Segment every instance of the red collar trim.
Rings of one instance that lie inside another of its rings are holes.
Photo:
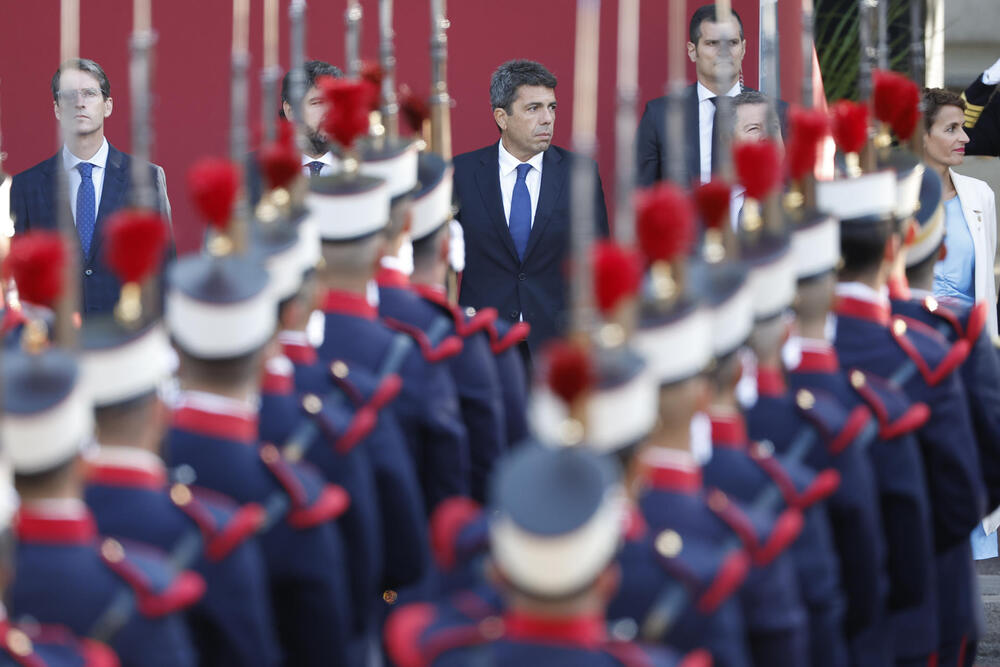
[[[888,305],[879,304],[864,300],[843,296],[837,298],[835,309],[837,315],[856,318],[874,322],[883,326],[888,326],[890,321],[890,310]]]
[[[33,510],[30,506],[22,506],[14,520],[15,533],[21,541],[60,544],[87,544],[93,542],[97,536],[96,524],[92,515],[89,510],[83,516],[76,518],[51,517]]]
[[[905,301],[909,301],[911,297],[911,291],[907,279],[903,276],[895,276],[889,278],[887,284],[890,299]]]
[[[405,289],[410,287],[410,281],[409,276],[400,271],[382,266],[376,271],[375,280],[379,287]]]
[[[745,449],[749,442],[744,419],[741,415],[720,415],[710,414],[712,442],[714,446],[736,449]]]
[[[627,540],[634,541],[641,539],[648,533],[648,525],[638,508],[632,505],[626,511],[624,535]]]
[[[369,303],[365,295],[335,290],[328,290],[323,299],[322,304],[322,312],[341,314],[372,320],[377,319],[377,309]]]
[[[295,365],[310,365],[317,362],[318,358],[316,350],[313,346],[305,344],[292,343],[282,342],[282,351],[287,358]]]
[[[787,386],[785,380],[783,371],[779,368],[758,366],[757,373],[757,386],[759,395],[772,397],[781,396],[787,393]]]
[[[838,357],[833,347],[831,346],[827,349],[802,349],[800,361],[795,372],[807,372],[830,373],[836,372],[840,369]]]
[[[546,618],[518,612],[508,612],[504,617],[505,634],[509,639],[535,641],[542,643],[567,643],[596,649],[607,641],[605,621],[601,616],[583,616],[567,618]]]
[[[425,299],[433,303],[446,307],[450,309],[451,305],[448,300],[447,293],[445,289],[441,287],[424,284],[414,284],[413,288],[415,292]]]
[[[207,411],[186,404],[172,413],[172,426],[180,430],[189,431],[203,435],[229,440],[251,443],[256,442],[258,435],[258,420],[256,416],[249,416],[229,414]]]
[[[681,493],[694,493],[702,489],[702,472],[697,466],[690,467],[674,466],[662,463],[650,464],[644,475],[649,486],[656,489]]]
[[[89,467],[87,477],[88,483],[101,485],[160,490],[166,487],[167,479],[165,470],[152,470],[106,464],[94,464]]]

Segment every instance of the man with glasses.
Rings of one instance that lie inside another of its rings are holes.
[[[115,211],[138,203],[132,188],[133,158],[110,145],[104,135],[104,123],[114,110],[109,80],[99,64],[89,59],[77,59],[63,64],[54,74],[51,84],[55,116],[60,124],[64,143],[62,150],[50,158],[15,176],[11,187],[10,204],[16,235],[39,229],[56,229],[60,216],[57,212],[61,201],[67,202],[69,210],[63,210],[63,215],[71,215],[78,235],[81,293],[80,312],[83,317],[112,311],[119,297],[120,285],[105,263],[102,248],[103,224]],[[163,168],[149,164],[150,180],[155,190],[155,204],[159,213],[169,222],[170,211]],[[58,196],[57,186],[60,182],[69,187],[64,200]]]

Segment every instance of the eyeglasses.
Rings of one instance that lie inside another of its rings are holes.
[[[85,88],[78,90],[62,90],[57,93],[59,100],[64,103],[68,103],[75,102],[78,96],[82,97],[85,102],[89,102],[93,101],[102,94],[100,90],[93,88]]]

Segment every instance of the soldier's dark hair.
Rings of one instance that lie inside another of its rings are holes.
[[[491,111],[501,107],[508,114],[512,114],[512,105],[517,96],[518,89],[522,86],[540,86],[551,89],[555,89],[557,85],[557,78],[543,65],[534,61],[520,59],[508,61],[499,66],[492,74],[490,82],[490,95]]]
[[[305,61],[303,66],[306,76],[303,92],[304,93],[314,86],[318,78],[325,76],[329,76],[335,78],[342,78],[343,72],[337,67],[324,61],[315,60]],[[282,103],[287,102],[291,105],[291,70],[284,75],[282,80],[281,91],[281,97]],[[279,114],[281,118],[285,118],[283,109],[279,108]]]
[[[199,381],[206,381],[216,385],[232,386],[241,384],[255,378],[259,370],[258,362],[263,352],[263,347],[239,356],[220,359],[200,359],[190,354],[181,347],[176,340],[172,340],[174,347],[178,355],[182,371]]]
[[[713,22],[717,22],[716,8],[714,4],[700,6],[693,14],[689,26],[689,37],[691,42],[697,46],[701,36],[701,24],[706,21]],[[740,39],[744,39],[744,34],[742,20],[738,13],[734,10],[730,10],[739,25]]]
[[[54,74],[51,81],[51,89],[54,101],[58,102],[58,98],[61,73],[68,69],[74,69],[88,73],[95,77],[99,83],[100,88],[103,98],[107,99],[111,96],[110,83],[108,78],[102,67],[95,61],[88,59],[78,58],[80,59],[70,60],[63,63],[57,69]]]
[[[886,245],[891,235],[895,230],[895,221],[891,219],[881,219],[876,221],[867,220],[845,221],[841,222],[841,253],[843,264],[838,273],[840,280],[853,280],[867,277],[878,269],[883,259]]]
[[[959,108],[964,112],[966,109],[966,101],[958,94],[948,90],[939,88],[925,88],[922,95],[920,109],[924,116],[925,128],[928,132],[933,125],[941,108],[945,106],[955,106]]]

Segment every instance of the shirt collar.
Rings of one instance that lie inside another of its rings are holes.
[[[109,144],[106,138],[104,138],[101,146],[95,155],[87,160],[83,160],[72,153],[66,145],[63,146],[62,156],[64,167],[67,171],[75,169],[76,165],[84,161],[88,162],[96,167],[103,169],[105,168],[109,152]]]
[[[108,446],[101,445],[90,460],[89,482],[117,486],[142,487],[156,489],[164,488],[167,480],[166,469],[161,459],[154,453],[134,447]]]
[[[712,441],[714,445],[732,448],[743,448],[747,446],[749,439],[746,430],[746,425],[742,414],[735,411],[714,408],[709,414],[711,421]]]
[[[716,94],[710,90],[699,81],[696,85],[699,104],[711,98],[716,97]],[[729,97],[734,97],[738,95],[742,92],[742,87],[739,81],[725,94]]]
[[[331,151],[327,151],[325,154],[317,158],[312,157],[303,153],[301,156],[301,164],[304,166],[315,161],[321,162],[332,167],[337,167],[339,163],[338,159]]]
[[[506,150],[501,139],[498,143],[499,149],[499,163],[502,176],[507,176],[523,163]],[[525,162],[530,165],[541,174],[544,152],[539,152]]]
[[[842,297],[846,297],[864,301],[888,307],[889,305],[888,294],[888,290],[884,287],[877,291],[871,287],[861,282],[843,282],[836,285],[836,295]]]
[[[199,391],[182,391],[172,415],[172,426],[177,429],[201,434],[206,436],[249,443],[256,441],[258,426],[258,407],[251,402]]]
[[[595,649],[607,641],[605,618],[598,615],[587,615],[559,618],[538,616],[524,612],[511,611],[504,615],[505,634],[509,639],[516,640],[575,645]]]
[[[701,471],[693,455],[689,452],[668,449],[661,447],[649,447],[640,454],[640,461],[644,469],[644,477],[647,483],[654,488],[677,491],[683,493],[693,493],[701,489],[702,483]]]

